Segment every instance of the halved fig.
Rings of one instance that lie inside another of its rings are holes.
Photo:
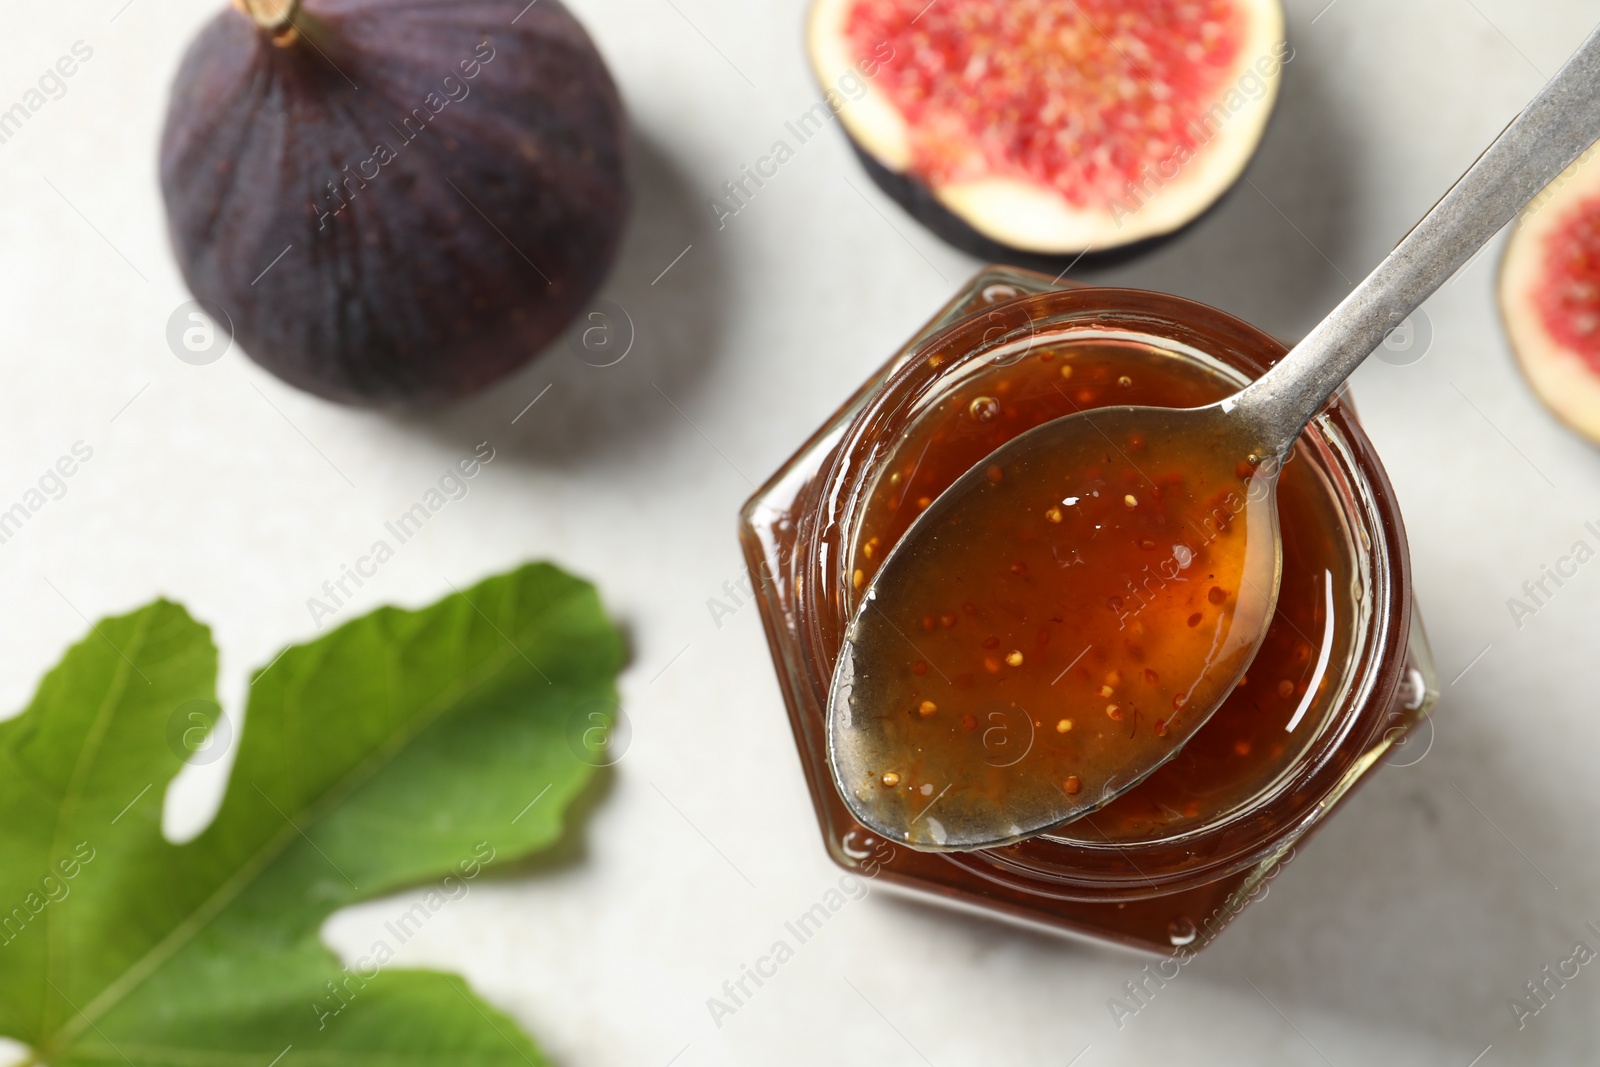
[[[989,242],[1024,253],[1055,256],[1120,249],[1174,233],[1202,215],[1236,183],[1259,145],[1276,99],[1283,65],[1291,59],[1280,0],[872,0],[815,0],[810,19],[809,52],[827,99],[881,187],[942,237],[981,255],[990,254]]]
[[[194,296],[224,312],[249,357],[295,386],[339,402],[394,407],[439,404],[479,391],[527,362],[564,330],[600,286],[617,253],[629,207],[624,109],[610,74],[585,30],[557,0],[234,0],[192,43],[176,79],[161,146],[160,177],[177,261]]]
[[[1499,282],[1499,304],[1511,347],[1534,392],[1556,415],[1586,437],[1600,444],[1600,148],[1597,144],[1525,208],[1514,227],[1502,258]]]

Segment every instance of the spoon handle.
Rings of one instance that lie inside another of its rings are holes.
[[[1600,140],[1600,33],[1598,29],[1432,210],[1364,281],[1272,370],[1236,396],[1227,407],[1254,428],[1264,457],[1285,455],[1308,422],[1349,375],[1382,343],[1384,339],[1589,147]]]

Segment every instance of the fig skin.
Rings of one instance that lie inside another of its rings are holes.
[[[331,400],[380,407],[432,407],[479,391],[523,365],[560,334],[595,294],[615,258],[629,211],[625,111],[608,70],[582,26],[555,0],[525,8],[519,0],[317,0],[313,8],[292,11],[276,29],[228,9],[203,29],[178,72],[161,147],[160,176],[176,258],[193,294],[226,310],[239,345],[262,366],[291,384]]]

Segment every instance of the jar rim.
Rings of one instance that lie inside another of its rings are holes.
[[[1003,848],[943,854],[943,858],[984,878],[1035,894],[1076,899],[1129,899],[1166,894],[1217,880],[1252,865],[1310,826],[1367,766],[1362,756],[1385,727],[1384,712],[1400,684],[1411,615],[1408,548],[1388,476],[1346,399],[1337,398],[1314,419],[1306,434],[1322,473],[1335,483],[1335,501],[1357,544],[1366,609],[1351,646],[1341,694],[1316,736],[1265,791],[1216,820],[1144,840],[1094,842],[1040,835]],[[1240,385],[1263,373],[1288,352],[1281,342],[1226,312],[1180,297],[1137,289],[1076,287],[1033,293],[968,315],[909,347],[890,375],[864,398],[819,478],[817,501],[821,518],[804,535],[809,541],[798,555],[812,594],[799,600],[816,609],[800,630],[831,676],[854,595],[845,562],[859,523],[861,504],[899,433],[912,424],[931,397],[948,387],[953,373],[1084,330],[1132,333],[1199,354]],[[1053,852],[1049,863],[1036,855],[1044,848]]]

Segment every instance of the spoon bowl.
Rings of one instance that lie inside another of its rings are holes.
[[[830,696],[829,754],[847,804],[863,824],[890,839],[928,850],[958,850],[1019,840],[1108,804],[1171,758],[1232,691],[1264,638],[1281,577],[1275,489],[1278,465],[1236,432],[1242,423],[1220,404],[1194,409],[1113,407],[1067,416],[1016,437],[955,483],[927,508],[882,564],[848,632]],[[961,612],[961,628],[923,625]]]

